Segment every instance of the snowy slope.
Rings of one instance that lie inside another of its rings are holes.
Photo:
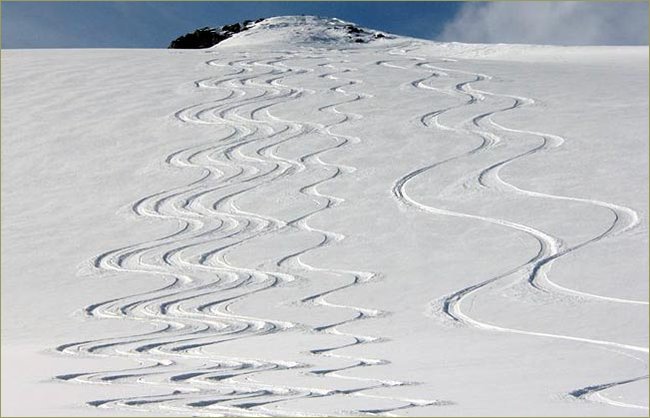
[[[514,415],[648,415],[648,47],[579,47],[444,44],[399,37],[350,42],[340,20],[279,16],[207,50],[2,50],[2,415],[349,415],[382,414],[422,416]]]

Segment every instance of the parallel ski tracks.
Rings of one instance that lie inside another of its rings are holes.
[[[534,131],[508,128],[492,120],[492,115],[510,111],[535,102],[531,99],[512,95],[498,94],[474,88],[472,84],[491,79],[488,75],[437,66],[421,57],[407,55],[408,51],[404,50],[390,52],[401,57],[413,68],[427,70],[431,73],[410,83],[413,88],[432,90],[439,94],[455,95],[464,98],[460,104],[424,113],[418,120],[423,126],[452,131],[481,139],[481,143],[476,147],[464,153],[416,169],[396,180],[392,190],[395,197],[401,203],[431,214],[466,218],[489,223],[520,231],[534,238],[539,243],[539,252],[528,261],[508,271],[457,291],[432,303],[432,313],[479,329],[557,339],[620,349],[636,353],[647,354],[649,348],[611,341],[513,328],[485,322],[471,316],[463,310],[463,302],[482,291],[486,291],[492,286],[504,287],[522,281],[528,283],[531,289],[551,294],[556,293],[575,296],[585,300],[647,306],[649,302],[594,294],[568,288],[555,283],[548,276],[552,263],[563,256],[593,243],[625,233],[639,225],[639,216],[633,209],[600,200],[555,195],[522,189],[503,180],[499,175],[501,169],[511,163],[537,153],[549,151],[562,145],[566,140],[560,136]],[[420,175],[440,166],[489,151],[495,145],[503,141],[501,132],[527,135],[541,139],[539,145],[486,167],[469,180],[476,183],[479,187],[504,193],[511,193],[537,199],[548,199],[586,204],[604,208],[612,214],[612,222],[598,235],[569,247],[560,239],[531,226],[503,219],[467,213],[426,205],[407,194],[406,189],[408,182]],[[456,109],[465,109],[487,97],[512,100],[513,105],[473,115],[464,126],[446,126],[439,121],[439,117],[446,112]],[[439,89],[427,85],[426,80],[450,74],[468,75],[469,80],[454,84],[451,89]],[[585,396],[621,384],[647,378],[647,376],[604,385],[595,385],[584,392],[576,391],[571,393],[574,397],[594,399],[603,395]],[[378,61],[377,64],[407,71],[407,66],[394,64],[398,60]],[[623,403],[605,402],[617,406],[636,408],[636,406]]]
[[[390,361],[342,353],[353,346],[384,342],[386,337],[345,332],[346,325],[391,314],[377,309],[330,301],[333,294],[380,279],[379,273],[337,269],[307,264],[304,256],[342,241],[346,235],[313,227],[309,219],[345,203],[344,199],[318,191],[320,186],[353,172],[356,168],[326,161],[323,155],[360,142],[360,138],[339,132],[347,123],[364,117],[347,109],[373,95],[356,90],[364,81],[350,77],[356,71],[344,51],[336,59],[315,49],[274,53],[256,60],[244,55],[226,62],[219,57],[205,64],[229,70],[228,74],[194,81],[196,89],[214,90],[216,99],[183,108],[172,116],[180,123],[213,126],[218,137],[168,154],[163,160],[172,167],[196,170],[198,178],[184,185],[153,193],[131,204],[133,214],[176,224],[176,230],[168,235],[104,252],[89,263],[101,274],[130,274],[155,278],[155,289],[91,304],[82,310],[86,316],[96,318],[125,318],[147,324],[149,332],[63,344],[56,349],[61,353],[130,358],[138,365],[127,369],[62,374],[58,380],[99,384],[154,385],[156,395],[89,401],[89,406],[177,412],[198,415],[309,415],[308,411],[292,411],[292,400],[338,396],[389,399],[394,407],[340,411],[346,414],[390,415],[406,409],[451,404],[444,400],[390,397],[390,388],[417,383],[398,380],[358,377],[354,369],[387,365]],[[408,43],[402,50],[377,50],[377,64],[399,71],[415,71],[424,73],[407,86],[457,98],[459,103],[419,115],[416,122],[427,128],[454,132],[478,141],[464,153],[418,167],[395,180],[391,192],[399,203],[432,215],[470,219],[525,233],[538,243],[538,251],[519,265],[431,302],[431,313],[443,319],[482,330],[549,338],[648,355],[648,348],[611,341],[512,328],[479,320],[464,308],[480,294],[520,283],[530,292],[570,296],[582,301],[647,306],[649,302],[588,293],[559,285],[548,277],[553,262],[586,246],[627,233],[639,225],[639,216],[633,209],[600,200],[548,194],[520,188],[500,178],[500,171],[509,164],[560,147],[566,139],[556,135],[506,127],[493,120],[493,116],[535,103],[532,99],[480,90],[473,85],[492,79],[489,75],[443,67],[439,63],[408,54],[417,45]],[[595,206],[607,210],[613,220],[597,235],[573,245],[536,227],[510,220],[426,205],[407,192],[410,181],[436,169],[508,145],[508,135],[537,138],[537,145],[509,156],[466,176],[467,186],[515,196]],[[301,298],[296,303],[305,309],[311,305],[350,313],[350,317],[312,327],[303,324],[237,314],[236,304],[255,294],[277,290],[291,281],[325,280],[335,277],[339,285]],[[228,341],[267,335],[282,332],[331,335],[333,344],[310,349],[315,365],[290,361],[216,356],[209,347]],[[317,208],[285,220],[239,208],[236,200],[289,177],[299,178],[304,173],[320,173],[296,191],[317,204]],[[285,255],[262,267],[238,266],[228,261],[228,253],[256,239],[293,230],[320,237],[317,243]],[[328,79],[327,97],[341,97],[314,109],[335,118],[328,124],[280,119],[272,113],[274,107],[321,91],[289,86],[288,80],[294,76]],[[649,378],[645,375],[575,390],[567,395],[623,407],[648,408],[609,400],[603,390]],[[293,159],[277,155],[278,148],[307,135],[319,135],[332,143]],[[449,126],[440,121],[444,113],[473,109],[475,104],[488,102],[493,98],[513,104],[474,114],[460,125]],[[262,373],[289,371],[315,378],[315,387],[263,384]],[[358,382],[354,388],[339,389],[333,384],[337,379]],[[432,87],[430,79],[454,79],[447,88]],[[290,63],[294,60],[313,60],[317,64],[304,68]],[[335,360],[340,366],[318,367],[319,359]],[[334,386],[324,390],[321,383]]]
[[[336,354],[335,351],[358,344],[381,341],[378,337],[362,336],[340,331],[337,327],[383,314],[373,309],[332,303],[325,297],[375,278],[371,272],[335,270],[310,266],[300,259],[302,255],[344,239],[342,234],[316,229],[308,224],[308,218],[342,203],[342,199],[320,193],[317,187],[355,169],[325,162],[320,155],[359,141],[359,138],[333,132],[334,128],[362,116],[337,108],[370,96],[363,93],[350,93],[343,88],[363,81],[339,77],[342,70],[312,51],[309,55],[294,52],[257,60],[244,57],[223,64],[219,59],[206,62],[209,66],[223,66],[232,70],[229,75],[195,81],[195,88],[225,91],[219,99],[181,109],[173,115],[179,122],[220,126],[222,137],[168,154],[164,161],[171,166],[202,170],[199,178],[185,185],[151,194],[135,202],[131,208],[135,215],[175,222],[179,229],[164,237],[108,251],[97,256],[90,264],[100,273],[151,275],[167,283],[154,290],[95,303],[83,309],[86,316],[97,318],[128,318],[153,326],[153,330],[145,333],[64,344],[56,349],[63,353],[131,357],[140,366],[122,370],[73,373],[57,376],[58,380],[92,383],[146,384],[158,386],[163,392],[157,395],[89,401],[90,406],[166,410],[202,415],[207,414],[258,416],[278,413],[266,406],[301,398],[332,396],[378,396],[363,393],[367,390],[409,384],[405,382],[353,377],[353,368],[387,364],[386,360],[360,358]],[[296,362],[226,357],[220,359],[204,350],[209,346],[227,341],[285,331],[291,329],[328,334],[350,339],[352,343],[310,350],[312,355],[336,357],[349,364],[335,369],[306,371],[310,376],[354,380],[368,384],[352,389],[323,389],[269,385],[252,378],[253,374],[310,367]],[[233,304],[252,294],[267,291],[294,280],[302,279],[314,272],[350,278],[350,283],[301,299],[302,304],[319,304],[329,308],[351,310],[351,319],[307,329],[301,324],[236,314]],[[332,69],[318,76],[341,83],[328,89],[346,99],[316,109],[336,115],[338,120],[327,125],[281,120],[268,111],[274,106],[316,91],[290,87],[282,82],[291,76],[315,72],[312,68],[289,67],[285,63],[295,58],[325,61],[317,67]],[[242,210],[237,206],[236,199],[261,187],[308,169],[329,172],[327,176],[300,188],[299,192],[320,203],[317,209],[288,221]],[[318,244],[281,258],[272,271],[236,266],[226,260],[226,253],[251,240],[292,228],[323,236]],[[318,134],[330,139],[334,145],[310,152],[294,160],[275,155],[277,147],[306,134]],[[437,400],[413,400],[384,396],[399,404],[382,412],[445,403]],[[242,151],[248,146],[254,146],[253,154]],[[381,411],[356,411],[375,414]]]

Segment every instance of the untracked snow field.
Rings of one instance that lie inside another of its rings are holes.
[[[352,44],[338,30],[339,21],[302,17],[273,18],[208,50],[2,50],[2,415],[66,415],[81,416],[350,415],[459,416],[477,415],[648,416],[648,48],[446,44],[397,36]]]

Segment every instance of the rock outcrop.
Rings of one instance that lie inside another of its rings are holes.
[[[183,35],[171,42],[168,48],[173,49],[199,49],[211,47],[236,34],[245,31],[265,19],[258,19],[254,21],[247,20],[243,22],[225,25],[218,29],[209,27],[200,28],[191,33]]]

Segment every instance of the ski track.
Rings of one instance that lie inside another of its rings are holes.
[[[573,398],[602,403],[617,407],[629,408],[633,409],[648,410],[648,406],[634,404],[613,400],[605,396],[602,392],[613,387],[624,385],[643,380],[647,380],[650,376],[648,375],[644,375],[638,377],[602,384],[593,385],[572,391],[568,394]]]
[[[56,376],[57,380],[95,384],[155,385],[157,395],[88,401],[88,406],[198,415],[229,415],[252,416],[281,415],[309,416],[311,412],[291,409],[291,400],[340,396],[391,400],[395,406],[338,412],[342,414],[391,415],[410,408],[450,405],[449,400],[390,397],[390,388],[418,383],[355,376],[354,369],[387,365],[390,361],[344,354],[340,351],[357,345],[386,342],[385,337],[344,332],[345,324],[391,315],[378,309],[330,302],[328,296],[381,278],[374,272],[333,269],[309,264],[301,257],[346,239],[344,234],[311,227],[309,219],[345,203],[344,199],[319,192],[318,187],[353,172],[356,168],[324,161],[324,154],[361,142],[360,138],[336,132],[348,122],[364,117],[346,109],[373,96],[356,90],[364,81],[350,77],[358,69],[346,66],[353,51],[341,51],[337,60],[315,48],[305,48],[254,59],[243,53],[235,60],[211,59],[205,64],[227,70],[227,74],[194,81],[195,88],[215,91],[215,99],[183,108],[172,115],[178,122],[214,126],[216,138],[168,154],[163,161],[175,169],[195,171],[196,181],[148,195],[130,205],[132,214],[177,224],[175,232],[159,238],[106,251],[87,263],[99,274],[136,274],[157,279],[157,289],[90,304],[81,311],[89,318],[110,319],[125,318],[148,325],[150,332],[62,344],[56,350],[64,354],[130,358],[137,366],[118,370],[69,373]],[[419,45],[411,42],[376,52],[378,59],[368,64],[423,74],[405,86],[457,98],[458,104],[421,114],[416,121],[425,128],[454,132],[479,141],[468,151],[415,169],[395,181],[391,192],[400,204],[434,215],[469,219],[521,232],[537,240],[539,251],[524,263],[432,302],[430,312],[434,316],[482,330],[556,339],[614,349],[622,355],[647,354],[649,348],[609,341],[512,328],[484,322],[462,309],[479,294],[523,283],[529,293],[540,292],[552,298],[562,295],[585,301],[648,306],[648,302],[588,293],[559,285],[548,278],[552,264],[565,255],[595,243],[622,235],[639,225],[639,215],[631,208],[593,199],[548,194],[520,188],[500,178],[500,171],[511,163],[560,147],[566,139],[556,135],[506,127],[493,120],[493,116],[533,104],[532,99],[480,90],[473,85],[490,80],[490,75],[437,66],[437,62],[411,54]],[[572,245],[533,226],[504,219],[425,205],[407,193],[408,182],[421,175],[454,162],[490,152],[497,145],[509,145],[509,135],[537,138],[538,144],[465,176],[463,186],[530,199],[545,199],[595,206],[610,212],[612,220],[595,237]],[[234,306],[250,295],[276,289],[289,282],[323,280],[331,276],[348,283],[306,296],[294,303],[302,309],[317,306],[351,313],[347,319],[315,326],[238,314]],[[310,349],[315,364],[216,355],[205,349],[223,342],[281,332],[331,335],[333,344]],[[237,199],[283,179],[305,173],[320,173],[319,177],[299,187],[298,192],[318,204],[317,208],[287,221],[239,209]],[[229,252],[258,238],[293,230],[320,237],[319,242],[256,268],[234,265],[226,259]],[[281,119],[272,114],[273,107],[302,97],[322,93],[339,99],[316,109],[337,119],[329,124]],[[568,392],[568,398],[604,403],[613,406],[648,410],[646,406],[629,404],[606,398],[604,390],[649,378],[645,375],[591,386]],[[333,143],[292,160],[276,154],[278,147],[306,135],[320,135]],[[264,383],[262,373],[291,370],[314,379],[319,388]],[[439,120],[446,113],[471,111],[476,103],[488,103],[491,99],[512,101],[510,105],[474,114],[459,125],[449,126]],[[328,88],[317,90],[288,86],[287,81],[294,76],[316,77],[331,82]],[[443,89],[427,84],[432,79],[451,79],[451,85]],[[290,64],[291,60],[313,60],[318,63],[310,69]],[[319,359],[335,359],[341,366],[324,368],[317,365]],[[354,381],[355,388],[338,389],[335,381]],[[369,392],[381,388],[382,396]],[[325,390],[319,382],[334,386]]]
[[[213,89],[222,96],[215,100],[181,109],[172,116],[181,123],[212,125],[220,128],[221,136],[192,147],[177,150],[164,158],[170,167],[200,171],[197,179],[187,184],[150,194],[135,202],[130,209],[134,215],[176,223],[178,229],[169,235],[105,252],[88,262],[97,274],[138,274],[163,280],[164,284],[153,290],[94,303],[82,309],[88,318],[136,320],[150,326],[151,332],[63,344],[56,351],[66,354],[130,358],[137,366],[121,370],[77,372],[56,376],[57,380],[95,384],[156,385],[157,395],[88,401],[88,406],[201,415],[309,415],[309,411],[296,411],[267,408],[290,400],[331,396],[347,396],[388,399],[398,405],[390,408],[340,412],[347,414],[391,415],[395,411],[433,405],[448,405],[449,401],[404,398],[374,395],[365,391],[414,384],[402,381],[354,377],[355,368],[387,365],[389,361],[340,354],[336,351],[361,344],[382,342],[386,338],[345,333],[340,326],[389,314],[374,309],[328,302],[327,296],[378,278],[373,272],[328,269],[307,264],[300,256],[343,240],[345,235],[309,226],[309,218],[345,202],[340,198],[318,192],[318,187],[355,169],[321,160],[323,154],[360,142],[360,138],[335,132],[336,128],[362,116],[339,108],[372,96],[349,90],[363,81],[342,76],[357,69],[337,67],[317,50],[302,51],[291,51],[262,59],[251,59],[246,54],[224,63],[218,58],[205,63],[210,66],[228,68],[229,74],[193,82],[197,89]],[[232,305],[251,295],[273,289],[295,280],[312,280],[317,276],[348,278],[349,283],[298,300],[302,307],[314,305],[351,312],[349,319],[311,328],[301,324],[237,314]],[[204,349],[223,342],[287,331],[333,335],[333,341],[349,340],[343,344],[312,348],[311,356],[339,359],[344,366],[328,369],[288,361],[222,357]],[[310,170],[327,175],[300,188],[298,192],[319,203],[319,208],[286,221],[238,208],[236,199],[271,183]],[[318,244],[280,258],[268,271],[228,263],[227,253],[253,239],[292,229],[323,237]],[[308,74],[337,83],[327,89],[343,99],[316,109],[338,118],[328,125],[284,120],[272,115],[272,107],[318,91],[287,86],[289,77]],[[351,380],[360,385],[351,389],[328,389],[265,384],[255,376],[266,372],[309,369],[301,374],[315,378]],[[275,155],[278,146],[307,134],[322,135],[335,143],[292,160]],[[313,70],[285,64],[293,59],[322,61]],[[339,64],[348,62],[343,52]]]
[[[503,288],[513,283],[525,281],[531,290],[570,295],[586,300],[647,306],[648,302],[593,294],[568,288],[555,283],[548,278],[551,265],[556,259],[590,244],[625,233],[640,224],[638,214],[630,208],[593,199],[554,195],[522,189],[503,180],[499,175],[501,169],[511,163],[537,153],[549,151],[562,145],[566,139],[559,136],[534,131],[509,128],[494,121],[491,116],[534,103],[532,99],[512,95],[498,94],[474,88],[471,84],[491,79],[488,75],[436,66],[422,57],[407,54],[418,48],[415,42],[410,49],[393,50],[388,54],[400,56],[409,64],[416,63],[410,67],[396,64],[399,60],[377,61],[377,65],[402,70],[427,68],[430,72],[428,76],[416,79],[409,84],[413,87],[466,98],[461,104],[425,113],[418,120],[425,127],[457,132],[468,136],[481,138],[481,142],[478,146],[464,153],[422,167],[408,173],[396,181],[392,190],[394,197],[402,204],[430,214],[465,218],[497,225],[525,233],[537,240],[540,251],[528,261],[506,272],[455,292],[433,303],[431,310],[433,315],[450,319],[458,323],[485,330],[565,340],[647,354],[649,348],[609,341],[505,327],[480,321],[463,311],[461,304],[481,291],[487,291],[491,285],[499,285]],[[429,206],[421,203],[407,194],[406,187],[409,181],[424,173],[443,165],[489,151],[493,146],[506,140],[495,131],[533,136],[542,140],[536,147],[493,164],[480,171],[477,176],[470,174],[469,182],[476,182],[479,187],[503,193],[512,193],[531,198],[583,203],[607,209],[612,215],[612,222],[594,237],[569,247],[560,239],[533,227],[503,219],[477,215]],[[510,106],[473,115],[463,126],[446,126],[439,121],[440,115],[456,109],[469,110],[473,104],[484,101],[489,97],[508,99],[514,103]],[[647,409],[646,406],[632,405],[610,400],[600,393],[605,389],[649,378],[647,374],[640,377],[604,384],[599,384],[570,392],[571,396],[621,407]],[[452,88],[444,90],[429,86],[424,83],[433,77],[448,76],[449,73],[471,76],[470,80],[454,84]]]

